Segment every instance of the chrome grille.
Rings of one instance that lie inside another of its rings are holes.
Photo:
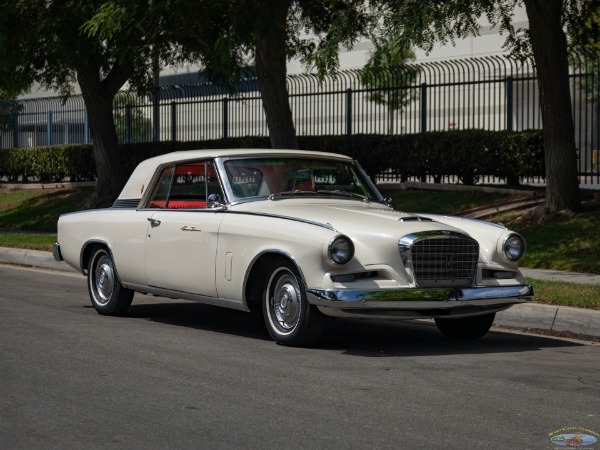
[[[442,287],[451,286],[470,286],[474,283],[479,255],[479,247],[477,242],[467,236],[455,233],[441,235],[414,240],[410,247],[410,260],[417,285],[425,287],[438,286]]]

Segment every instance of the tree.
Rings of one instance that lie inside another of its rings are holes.
[[[490,23],[507,34],[507,47],[515,51],[530,49],[537,69],[540,96],[546,166],[546,208],[551,211],[567,209],[576,210],[580,208],[574,130],[569,89],[566,29],[581,29],[583,18],[587,16],[593,2],[569,0],[442,0],[435,2],[423,2],[419,0],[374,0],[373,6],[379,9],[383,18],[382,22],[386,35],[409,41],[426,50],[431,50],[434,43],[453,42],[455,38],[476,35],[481,27],[478,20],[481,16],[487,17]],[[529,30],[515,30],[510,22],[515,8],[524,4],[529,20]]]
[[[371,55],[367,63],[361,71],[361,83],[376,90],[368,94],[368,98],[375,103],[386,106],[388,114],[388,134],[394,134],[395,112],[402,109],[416,99],[418,93],[408,86],[413,86],[418,74],[418,70],[406,64],[415,59],[414,51],[407,45],[400,43],[387,41],[383,45],[379,45]]]
[[[149,87],[152,70],[152,54],[158,54],[163,63],[173,62],[187,57],[186,51],[174,44],[181,34],[177,14],[186,12],[189,5],[183,0],[156,0],[151,2],[138,0],[118,0],[103,2],[92,0],[19,0],[0,0],[0,87],[12,93],[22,92],[35,82],[60,91],[65,97],[71,94],[72,87],[77,81],[86,105],[97,170],[97,183],[93,205],[105,204],[114,199],[126,182],[127,176],[117,142],[117,135],[113,118],[113,98],[127,81],[141,89]],[[194,1],[195,6],[202,2]]]
[[[113,116],[113,98],[127,81],[140,92],[151,88],[153,79],[161,66],[186,61],[202,63],[211,79],[232,87],[248,57],[254,57],[273,147],[296,147],[295,133],[286,89],[286,64],[289,57],[299,55],[316,63],[320,72],[335,67],[338,44],[350,44],[364,28],[363,0],[306,0],[295,2],[288,0],[53,0],[0,0],[0,87],[15,93],[24,92],[34,81],[59,91],[68,97],[75,82],[79,83],[87,109],[98,175],[94,204],[104,204],[115,198],[127,178],[117,144],[117,136]],[[309,38],[299,37],[303,31],[315,33]]]
[[[294,56],[300,57],[308,67],[314,67],[322,75],[337,68],[339,45],[350,46],[360,36],[368,32],[371,17],[364,0],[227,0],[219,2],[222,15],[215,28],[204,35],[213,53],[205,54],[204,61],[209,78],[225,80],[234,78],[240,73],[239,64],[254,62],[272,147],[297,149],[297,144],[286,84],[287,61]]]
[[[586,50],[592,53],[596,53],[600,52],[600,0],[588,0],[588,5],[585,16],[580,18],[579,22],[569,28],[570,43],[575,49]]]
[[[577,52],[585,64],[588,73],[597,73],[600,65],[600,0],[590,0],[594,3],[590,8],[589,16],[585,17],[582,26],[571,31],[570,36],[570,47]],[[598,103],[600,95],[598,88],[597,77],[591,77],[587,76],[577,82],[578,86],[586,95],[589,101]]]
[[[0,91],[0,130],[11,130],[14,124],[13,119],[22,109],[22,106],[18,102],[14,101],[14,96],[9,95]]]

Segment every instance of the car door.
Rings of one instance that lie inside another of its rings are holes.
[[[149,286],[213,297],[217,296],[215,280],[215,264],[219,226],[222,219],[222,214],[218,212],[164,210],[155,212],[151,215],[146,243],[146,279]]]
[[[210,202],[211,194],[222,195],[213,165],[209,161],[183,164],[164,168],[149,199],[147,212],[148,228],[146,240],[145,272],[147,285],[160,288],[212,297],[217,297],[215,278],[215,267],[219,228],[223,213]]]

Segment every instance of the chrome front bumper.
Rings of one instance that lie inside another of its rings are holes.
[[[528,285],[479,287],[465,288],[413,288],[366,290],[338,289],[307,289],[308,302],[317,306],[323,313],[331,316],[391,319],[389,318],[454,317],[469,316],[501,311],[515,304],[533,301],[533,287]]]

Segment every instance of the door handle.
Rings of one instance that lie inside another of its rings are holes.
[[[151,218],[147,218],[147,219],[150,223],[152,227],[156,227],[160,225],[161,223],[161,221],[157,219]]]

